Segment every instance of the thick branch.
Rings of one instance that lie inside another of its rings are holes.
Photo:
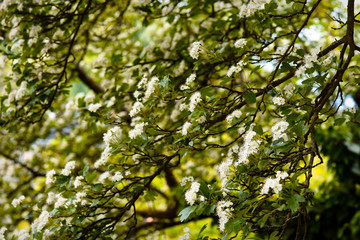
[[[78,74],[79,79],[86,85],[96,93],[98,94],[100,93],[104,93],[105,91],[98,83],[89,76],[83,68],[82,69],[78,63],[75,68],[75,69]]]

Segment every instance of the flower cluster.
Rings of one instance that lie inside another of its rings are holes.
[[[190,238],[190,234],[189,230],[190,231],[189,227],[185,227],[183,230],[184,234],[185,235],[179,236],[178,240],[189,240]]]
[[[282,138],[286,141],[288,140],[287,134],[285,132],[289,125],[286,121],[282,120],[273,125],[271,129],[272,135],[274,141],[279,139]]]
[[[82,185],[82,180],[83,182],[84,178],[83,176],[77,176],[74,181],[73,184],[75,188],[77,188]]]
[[[189,122],[185,122],[182,128],[182,131],[181,132],[183,136],[187,135],[188,133],[189,128],[193,125]]]
[[[235,65],[231,66],[228,70],[226,75],[228,76],[226,77],[231,77],[235,71],[236,74],[237,73],[239,73],[242,69],[242,67],[246,64],[241,60]]]
[[[38,232],[40,232],[45,226],[48,222],[48,220],[50,217],[50,213],[48,211],[44,210],[45,211],[42,211],[38,219],[37,219],[31,224],[31,228],[33,233]]]
[[[197,199],[197,192],[199,191],[200,187],[200,183],[196,182],[192,182],[190,189],[187,190],[185,194],[185,198],[186,202],[190,205],[192,205],[194,204],[196,199]]]
[[[54,177],[56,173],[57,172],[53,169],[49,171],[48,171],[46,175],[46,184],[48,185],[55,182],[55,178]]]
[[[180,182],[181,187],[182,186],[185,186],[187,182],[193,182],[194,180],[195,179],[191,176],[186,176],[188,177],[183,177]]]
[[[230,206],[233,206],[233,203],[230,201],[226,201],[222,200],[217,203],[216,209],[216,213],[219,218],[219,230],[222,232],[226,231],[225,230],[225,225],[229,220],[231,216],[231,213],[235,210]]]
[[[25,200],[25,196],[23,195],[21,196],[17,199],[13,199],[12,203],[11,204],[15,207],[17,207],[21,202]]]
[[[304,61],[303,65],[302,65],[296,70],[295,74],[298,78],[299,77],[305,73],[307,69],[312,68],[314,63],[316,62],[318,57],[318,53],[320,52],[320,48],[318,46],[317,48],[313,48],[311,51],[311,53],[304,56]]]
[[[133,117],[139,113],[144,106],[141,102],[135,102],[129,114],[131,118],[132,117]]]
[[[261,141],[252,139],[256,136],[256,132],[253,131],[251,127],[245,134],[244,137],[244,142],[240,149],[238,154],[239,156],[237,162],[235,162],[235,166],[236,166],[240,164],[247,164],[249,163],[249,159],[248,158],[250,155],[254,154],[258,151],[260,144],[260,142]]]
[[[193,112],[195,109],[198,103],[202,101],[200,92],[196,92],[190,97],[189,110],[191,112]]]
[[[183,90],[185,90],[190,89],[190,85],[193,83],[196,78],[196,74],[194,73],[192,73],[186,80],[185,84],[181,85],[180,89]]]
[[[0,228],[0,240],[5,240],[5,236],[4,235],[7,230],[7,228],[3,226],[3,227]]]
[[[114,143],[121,137],[122,133],[122,131],[120,127],[116,126],[107,131],[103,136],[103,139],[105,143],[105,148],[101,155],[101,158],[97,161],[95,163],[95,167],[97,168],[102,165],[104,165],[107,161],[111,154],[112,148],[110,145]]]
[[[235,48],[241,48],[245,46],[247,42],[247,40],[243,38],[239,38],[241,39],[236,40],[234,44]]]
[[[201,50],[202,46],[201,42],[197,41],[195,42],[193,42],[190,48],[190,55],[192,58],[197,60],[199,58],[199,54]]]
[[[281,97],[274,97],[272,100],[274,104],[278,105],[281,106],[279,105],[284,105],[285,103],[285,99]]]
[[[227,156],[225,161],[224,161],[218,166],[219,178],[221,180],[221,184],[222,188],[224,188],[226,184],[228,176],[229,176],[230,172],[230,168],[232,165],[234,161],[234,159],[233,155],[238,153],[239,147],[238,145],[235,145],[229,149]]]
[[[91,103],[88,107],[88,110],[91,112],[96,112],[102,105],[99,103],[94,103],[96,104]]]
[[[147,101],[151,95],[155,92],[156,86],[158,85],[159,81],[158,77],[154,76],[155,77],[152,77],[150,81],[147,83],[147,87],[144,95],[144,100]]]
[[[259,10],[264,9],[265,4],[270,2],[272,0],[252,0],[254,1],[249,1],[248,4],[242,4],[238,7],[240,8],[239,15],[240,18],[249,17]]]
[[[135,124],[134,128],[129,131],[129,135],[130,139],[134,139],[138,136],[142,134],[144,130],[144,126],[148,125],[146,124],[148,123],[141,122],[136,124]]]
[[[229,124],[231,124],[234,118],[238,119],[239,118],[241,117],[242,113],[240,110],[236,110],[234,111],[226,117],[226,122]]]
[[[103,139],[106,145],[109,145],[115,142],[120,136],[121,138],[122,131],[120,127],[116,126],[110,129],[103,135]]]
[[[121,172],[117,171],[114,175],[110,177],[110,180],[113,182],[118,182],[122,180],[123,178],[123,174]]]
[[[69,176],[70,175],[72,170],[75,168],[76,162],[74,161],[69,161],[71,162],[67,162],[64,168],[61,173],[62,174],[65,176]]]
[[[288,177],[289,176],[287,172],[283,171],[277,171],[276,178],[267,178],[260,192],[262,195],[268,194],[270,189],[274,189],[273,190],[277,195],[282,189],[282,185],[280,182],[281,179],[284,179]]]

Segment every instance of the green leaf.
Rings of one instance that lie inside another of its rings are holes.
[[[228,234],[224,235],[224,237],[220,240],[226,240],[228,236]]]
[[[305,198],[301,195],[297,194],[294,194],[293,197],[299,202],[305,202]]]
[[[255,72],[256,72],[263,67],[261,65],[257,65],[253,70],[252,68],[250,75],[254,73]]]
[[[244,94],[245,99],[246,103],[251,104],[256,102],[256,96],[253,91],[249,90],[247,90]]]
[[[216,205],[210,205],[206,206],[206,207],[203,212],[203,214],[208,216],[214,213],[215,211]]]
[[[90,206],[91,207],[97,206],[98,205],[100,201],[99,200],[95,200]]]
[[[223,85],[232,80],[234,78],[229,77],[225,77],[221,79],[223,80],[220,82],[220,85]]]
[[[297,124],[296,124],[293,129],[294,129],[294,132],[299,136],[304,136],[304,133],[305,135],[307,129],[307,125],[302,122],[301,122]]]
[[[203,231],[207,228],[207,224],[203,225],[203,226],[200,231],[198,235],[198,240],[200,236]]]
[[[87,172],[85,175],[85,179],[88,183],[92,183],[95,178],[97,174],[97,172],[95,171],[91,171],[93,172]]]
[[[185,208],[179,213],[178,217],[179,215],[180,217],[180,221],[183,222],[188,219],[191,214],[196,210],[196,206],[189,206]]]
[[[266,214],[261,218],[256,222],[260,225],[261,229],[265,224],[269,217],[270,217],[271,213],[267,213],[269,214]]]
[[[269,238],[269,240],[278,240],[279,238],[280,237],[276,235],[280,232],[276,231],[273,231],[275,232],[272,232]]]
[[[92,190],[98,192],[102,190],[103,186],[103,184],[99,183],[97,184],[95,184],[92,188]]]
[[[144,199],[148,201],[154,201],[158,195],[156,192],[152,191],[146,191],[146,193],[144,195]]]
[[[257,134],[262,135],[263,134],[263,130],[261,125],[255,125],[253,129]]]
[[[343,124],[344,123],[346,119],[344,118],[339,118],[335,120],[334,124],[335,126],[339,126]]]
[[[304,4],[300,3],[294,2],[292,6],[292,8],[293,10],[298,12],[299,11],[302,9],[303,5]]]
[[[56,177],[55,185],[61,186],[62,187],[66,185],[69,178],[68,177],[63,175],[60,175]]]
[[[210,196],[210,190],[207,185],[203,180],[200,184],[200,193],[207,198],[211,197]]]
[[[165,76],[160,82],[160,86],[162,86],[164,88],[168,88],[170,80],[168,76]]]
[[[26,220],[32,217],[33,217],[33,211],[30,211],[25,217],[24,219]]]
[[[288,206],[292,212],[293,213],[295,213],[299,208],[299,203],[297,199],[293,196],[287,200]]]
[[[86,174],[89,170],[89,163],[87,163],[84,167],[82,174],[85,179],[86,175]]]

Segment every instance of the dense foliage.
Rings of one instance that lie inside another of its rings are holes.
[[[132,0],[2,0],[0,4],[1,36],[0,155],[1,186],[0,195],[0,239],[135,239],[158,238],[171,228],[179,239],[240,238],[279,239],[284,238],[341,239],[357,239],[360,234],[360,161],[359,132],[360,113],[358,108],[349,108],[344,102],[354,100],[359,104],[358,25],[360,21],[353,0],[348,0],[346,9],[339,1],[305,0],[301,1],[279,0],[150,0],[146,1]],[[334,170],[332,181],[312,189],[311,182],[315,168],[325,162]],[[334,214],[334,209],[340,209],[342,215]]]

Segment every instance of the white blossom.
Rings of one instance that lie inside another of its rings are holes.
[[[179,236],[178,240],[189,240],[190,238],[190,234],[189,230],[190,231],[189,227],[185,227],[183,230],[184,234],[185,235]]]
[[[22,81],[20,86],[16,93],[15,99],[17,100],[21,100],[24,96],[26,92],[27,87],[27,83],[26,81]]]
[[[83,176],[77,176],[74,181],[73,183],[75,188],[77,188],[82,185],[82,180],[83,182],[84,178]]]
[[[144,95],[144,99],[147,100],[148,100],[150,96],[154,93],[156,87],[159,81],[158,77],[154,76],[156,77],[152,77],[150,81],[147,84],[146,90]]]
[[[30,239],[30,235],[28,231],[29,230],[23,229],[21,229],[18,234],[17,239],[18,240],[26,240]]]
[[[144,75],[141,80],[138,84],[138,86],[137,84],[138,88],[144,88],[146,85],[148,81],[147,75]]]
[[[67,162],[63,170],[62,170],[61,174],[65,176],[69,176],[70,175],[72,170],[75,168],[76,162],[74,161],[71,161]]]
[[[281,97],[275,97],[271,100],[275,103],[273,104],[280,105],[284,105],[285,103],[285,99]]]
[[[49,205],[54,203],[56,198],[56,196],[54,192],[50,192],[49,191],[48,196],[46,200],[46,203]]]
[[[190,97],[189,110],[191,112],[193,112],[195,109],[198,103],[202,101],[200,92],[196,92]]]
[[[5,55],[1,55],[0,58],[0,68],[4,68],[6,65],[7,60],[7,56]]]
[[[135,102],[129,114],[132,118],[133,117],[139,113],[144,106],[141,102]]]
[[[200,116],[197,120],[196,118],[196,122],[200,124],[204,123],[205,121],[206,123],[206,117],[204,116]]]
[[[29,37],[32,38],[37,38],[39,33],[41,30],[42,29],[41,26],[37,25],[32,25],[29,30]]]
[[[283,179],[287,178],[289,175],[287,172],[283,171],[277,171],[276,176],[276,178],[280,180]]]
[[[183,177],[180,182],[181,187],[182,186],[185,186],[187,182],[193,182],[194,180],[195,179],[191,176],[185,176],[187,177]]]
[[[106,180],[110,177],[110,172],[108,171],[106,171],[100,175],[99,178],[99,182],[103,183],[104,184]]]
[[[88,107],[88,110],[92,112],[96,112],[101,106],[101,104],[100,103],[96,103],[96,104],[91,103]]]
[[[99,54],[97,58],[94,62],[93,65],[95,68],[100,67],[106,67],[108,64],[108,60],[105,56],[105,53],[103,52]]]
[[[196,77],[196,74],[194,73],[192,73],[186,80],[185,84],[181,85],[180,89],[183,90],[185,90],[190,89],[190,85],[192,84]]]
[[[25,200],[25,196],[23,195],[19,197],[20,198],[15,199],[14,198],[11,204],[15,207],[17,207],[21,202]]]
[[[250,162],[249,161],[248,157],[251,155],[256,153],[257,152],[260,145],[260,141],[258,140],[256,140],[252,139],[256,136],[256,132],[254,132],[251,128],[245,133],[244,138],[244,142],[239,151],[238,155],[238,159],[234,166],[236,166],[240,164],[247,164]]]
[[[123,178],[123,176],[121,172],[117,171],[113,176],[111,176],[110,180],[114,182],[117,182],[122,180]]]
[[[4,235],[7,230],[7,228],[3,226],[2,228],[1,226],[0,233],[0,240],[5,240],[5,236]]]
[[[89,91],[86,95],[84,99],[84,100],[86,103],[87,104],[88,104],[94,100],[95,98],[95,93],[94,95],[93,91]]]
[[[282,184],[278,181],[281,179],[277,178],[267,178],[260,192],[262,195],[268,194],[270,189],[273,189],[274,193],[278,194],[282,189]]]
[[[195,42],[193,42],[190,48],[190,55],[192,58],[197,60],[199,58],[199,54],[201,50],[202,46],[201,42],[197,41]]]
[[[196,182],[193,182],[191,185],[190,189],[187,190],[185,194],[185,198],[186,202],[190,205],[192,205],[194,204],[197,197],[197,192],[199,191],[200,187],[200,183]]]
[[[189,122],[185,122],[182,128],[182,132],[181,132],[183,136],[187,135],[188,133],[188,131],[192,124]]]
[[[242,114],[243,113],[239,110],[236,110],[234,111],[226,117],[226,122],[229,124],[231,124],[234,118],[240,118]]]
[[[242,39],[238,39],[237,42],[236,40],[234,44],[235,48],[241,48],[245,46],[247,42],[247,40],[243,38],[240,38]]]
[[[288,127],[289,125],[286,121],[282,120],[272,126],[271,130],[273,138],[274,141],[281,138],[281,137],[285,140],[287,140],[287,136],[284,133]]]
[[[294,84],[290,83],[288,84],[284,87],[284,94],[287,96],[291,96],[293,93],[295,89],[295,88]]]
[[[67,199],[63,197],[61,193],[59,194],[57,194],[56,197],[56,201],[54,205],[54,208],[66,207],[65,208],[68,206]]]
[[[111,155],[112,147],[111,147],[108,145],[107,145],[101,155],[101,158],[95,162],[94,166],[96,167],[94,168],[98,168],[103,165],[106,164],[106,163],[108,159]]]
[[[114,127],[110,129],[103,135],[103,139],[106,144],[106,145],[110,145],[110,144],[115,142],[117,138],[119,138],[121,136],[122,132],[121,128],[117,126]]]
[[[48,171],[46,175],[46,184],[48,185],[55,182],[55,178],[54,177],[56,173],[57,172],[53,169],[49,171]]]
[[[217,203],[216,209],[216,213],[219,218],[219,230],[222,232],[226,231],[225,230],[225,225],[229,220],[231,216],[231,213],[234,209],[230,206],[233,206],[233,203],[230,201],[226,201],[222,200]]]
[[[42,211],[38,219],[37,219],[31,224],[31,228],[33,233],[38,232],[40,232],[45,226],[48,222],[49,216],[50,218],[50,213],[48,211],[44,210],[45,211]]]
[[[146,127],[147,123],[141,122],[142,123],[137,123],[133,129],[129,131],[129,135],[130,139],[134,139],[138,136],[142,134],[144,130],[143,129],[145,125]]]

